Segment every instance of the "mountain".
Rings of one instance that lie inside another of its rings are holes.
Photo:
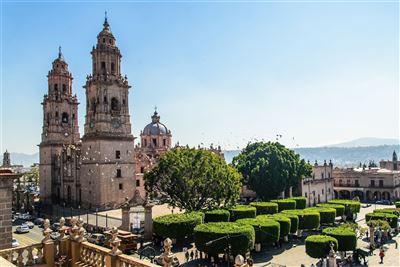
[[[332,160],[335,167],[347,167],[358,166],[360,162],[368,164],[369,161],[373,161],[379,165],[379,160],[391,160],[393,151],[395,151],[399,156],[400,146],[398,145],[379,145],[381,146],[337,147],[327,147],[305,148],[298,148],[294,149],[300,156],[306,160],[309,160],[311,164],[317,160],[320,164],[325,160]],[[232,162],[233,157],[239,154],[241,150],[232,150],[228,151],[225,151],[225,158],[228,163]]]
[[[16,165],[23,165],[24,167],[28,167],[34,164],[39,162],[39,153],[29,154],[20,153],[14,152],[10,152],[11,164]],[[1,154],[0,157],[0,165],[2,164],[3,156],[3,154]]]
[[[350,147],[364,147],[372,146],[393,145],[398,145],[400,144],[400,140],[398,139],[384,138],[364,137],[347,142],[331,145],[327,146],[330,147],[345,147],[349,148]]]

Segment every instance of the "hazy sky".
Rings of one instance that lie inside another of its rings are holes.
[[[333,144],[365,136],[397,138],[399,134],[399,4],[395,2],[358,3],[330,2],[321,3],[231,2],[158,2],[84,3],[21,3],[2,2],[1,19],[2,46],[1,71],[1,150],[31,153],[38,151],[42,124],[42,100],[47,91],[47,74],[61,44],[64,56],[74,77],[73,90],[80,100],[79,113],[81,136],[83,132],[85,104],[84,84],[86,75],[91,73],[91,49],[102,26],[106,9],[113,34],[122,53],[122,72],[127,75],[132,86],[129,100],[134,136],[149,123],[156,104],[162,120],[173,133],[173,141],[191,145],[217,143],[225,149],[236,149],[255,139],[273,140],[278,133],[283,135],[282,142],[289,146],[315,146]]]

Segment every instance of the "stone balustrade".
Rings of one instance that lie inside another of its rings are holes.
[[[31,266],[35,264],[39,264],[44,263],[43,256],[43,244],[39,243],[40,244],[37,244],[26,246],[15,248],[5,249],[0,251],[0,256],[7,260],[7,261],[16,265],[17,266]]]
[[[141,267],[158,266],[153,264],[152,264],[147,261],[142,260],[123,254],[122,254],[118,256],[119,262],[119,267]]]
[[[80,262],[94,267],[105,267],[106,265],[106,257],[110,251],[111,250],[106,248],[92,244],[88,242],[82,242],[80,250]]]

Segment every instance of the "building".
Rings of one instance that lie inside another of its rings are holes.
[[[398,164],[396,152],[394,152],[392,161],[380,161],[380,167],[365,167],[341,169],[337,168],[334,169],[334,178],[335,196],[338,198],[342,198],[349,199],[358,196],[361,201],[371,201],[384,199],[387,200],[398,199],[400,196],[400,172],[397,168]]]
[[[151,118],[152,121],[147,125],[143,129],[140,134],[140,143],[135,148],[135,153],[136,169],[135,173],[136,179],[136,188],[139,192],[142,197],[145,197],[145,190],[143,177],[145,172],[150,170],[156,163],[161,154],[167,151],[171,148],[172,140],[172,136],[171,132],[164,124],[160,122],[160,117],[156,110]]]
[[[333,165],[331,161],[327,164],[325,160],[323,165],[319,165],[316,160],[312,170],[312,177],[303,179],[301,186],[301,195],[307,198],[307,206],[314,206],[319,203],[325,203],[334,198],[334,190]]]
[[[393,151],[392,157],[392,161],[388,160],[387,161],[383,160],[380,161],[380,168],[389,170],[393,170],[395,171],[400,170],[400,161],[398,161],[397,155],[395,151]]]
[[[5,168],[7,167],[11,167],[11,163],[10,154],[7,150],[3,153],[3,163],[1,167]]]
[[[86,93],[86,112],[84,130],[84,136],[80,138],[78,119],[78,100],[72,89],[72,75],[68,69],[68,65],[60,50],[58,56],[52,63],[52,68],[48,74],[48,92],[44,97],[43,104],[43,120],[42,139],[40,145],[40,178],[41,197],[44,203],[62,203],[89,208],[109,209],[117,206],[124,202],[125,196],[133,196],[135,189],[135,182],[134,139],[131,131],[130,116],[128,102],[129,84],[126,76],[121,76],[121,54],[106,17],[101,31],[97,37],[97,43],[91,51],[92,59],[92,74],[87,76],[85,87]]]

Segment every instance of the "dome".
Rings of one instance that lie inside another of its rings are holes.
[[[144,135],[165,135],[170,134],[170,132],[165,125],[160,122],[160,117],[157,112],[154,112],[154,115],[150,118],[152,118],[152,122],[145,126],[145,127],[142,133]]]

